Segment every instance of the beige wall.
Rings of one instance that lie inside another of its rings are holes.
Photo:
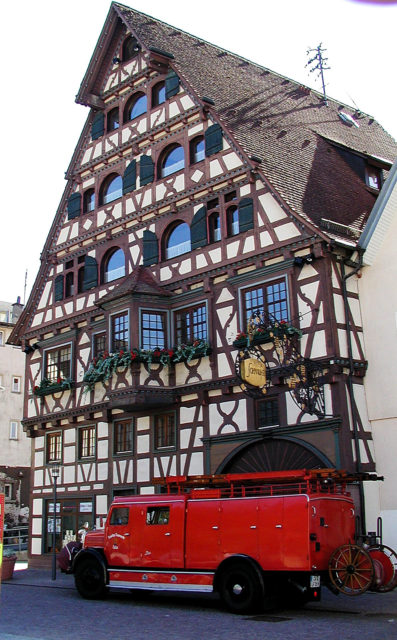
[[[23,403],[24,379],[25,355],[20,348],[5,344],[11,332],[12,327],[0,322],[0,330],[3,334],[3,343],[0,347],[0,442],[0,466],[30,466],[30,457],[31,443],[22,429]],[[10,439],[10,421],[16,421],[18,424],[17,439]],[[12,379],[15,375],[20,377],[20,392],[12,392]]]
[[[378,484],[378,489],[369,486],[366,491],[367,499],[367,529],[376,530],[376,516],[381,515],[383,520],[383,543],[397,549],[397,494],[396,490],[397,470],[396,460],[397,456],[397,262],[396,257],[397,235],[397,206],[391,197],[387,204],[391,222],[371,260],[372,264],[363,268],[362,276],[359,280],[359,292],[363,319],[365,350],[369,365],[365,381],[365,390],[369,417],[373,434],[377,474],[385,476],[385,481]]]

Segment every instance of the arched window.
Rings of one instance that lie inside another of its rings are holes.
[[[139,53],[140,47],[138,43],[136,38],[130,35],[124,40],[122,50],[122,61],[124,62],[134,57]]]
[[[184,149],[179,145],[175,145],[168,148],[165,152],[161,157],[160,162],[160,173],[161,177],[165,177],[178,171],[184,167]]]
[[[74,275],[73,271],[69,271],[71,272],[66,273],[65,282],[65,298],[70,297],[73,295],[74,291]]]
[[[234,236],[239,234],[239,211],[237,206],[232,206],[227,209],[226,215],[227,223],[227,233],[229,237]]]
[[[100,194],[100,205],[107,204],[121,197],[122,195],[122,177],[116,174],[112,174],[108,176],[102,184]]]
[[[154,107],[164,103],[166,98],[165,83],[164,81],[158,83],[153,87],[152,92],[152,107]]]
[[[166,260],[167,259],[189,252],[191,249],[191,241],[190,228],[187,223],[179,223],[171,229],[171,231],[166,238],[165,249]]]
[[[125,274],[125,256],[123,250],[119,248],[114,248],[106,255],[103,263],[102,272],[102,282],[107,283],[124,276]]]
[[[193,164],[199,162],[205,158],[205,151],[204,136],[199,136],[195,138],[190,142],[190,163]]]
[[[215,211],[210,214],[208,219],[210,243],[216,242],[221,240],[221,235],[220,216],[219,212]]]
[[[127,103],[124,112],[124,122],[127,122],[147,112],[147,96],[142,93],[133,95]]]
[[[116,108],[115,108],[108,112],[107,117],[107,132],[109,132],[115,130],[119,128],[119,110],[117,106]]]
[[[83,199],[83,213],[87,213],[93,211],[95,208],[95,190],[91,188],[84,192]]]

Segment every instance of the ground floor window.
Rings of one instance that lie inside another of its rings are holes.
[[[94,520],[93,503],[91,499],[77,500],[79,499],[67,499],[63,500],[57,500],[56,507],[56,550],[59,551],[69,542],[79,539],[79,532],[88,522],[88,528],[92,529]],[[54,502],[48,500],[46,505],[45,520],[45,547],[44,552],[49,553],[53,551],[54,511]]]

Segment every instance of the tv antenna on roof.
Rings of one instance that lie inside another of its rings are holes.
[[[325,105],[328,105],[325,86],[324,75],[324,70],[328,70],[331,68],[326,65],[328,58],[323,57],[323,53],[327,50],[322,48],[322,42],[314,49],[307,49],[307,56],[315,51],[315,55],[309,59],[305,67],[307,67],[313,63],[317,63],[309,70],[311,73],[317,70],[320,72],[318,74],[321,78],[323,91],[324,101]]]

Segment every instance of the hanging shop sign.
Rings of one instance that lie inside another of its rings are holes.
[[[234,344],[238,349],[235,365],[236,374],[240,381],[240,386],[244,393],[256,398],[262,397],[267,391],[276,376],[278,381],[283,380],[287,386],[293,400],[303,413],[307,413],[321,417],[325,417],[324,382],[324,373],[321,364],[302,356],[299,349],[300,330],[294,327],[285,321],[277,319],[263,312],[256,311],[250,318],[247,325],[247,332],[239,335]],[[272,348],[269,349],[269,342]],[[262,345],[266,345],[266,350]]]

